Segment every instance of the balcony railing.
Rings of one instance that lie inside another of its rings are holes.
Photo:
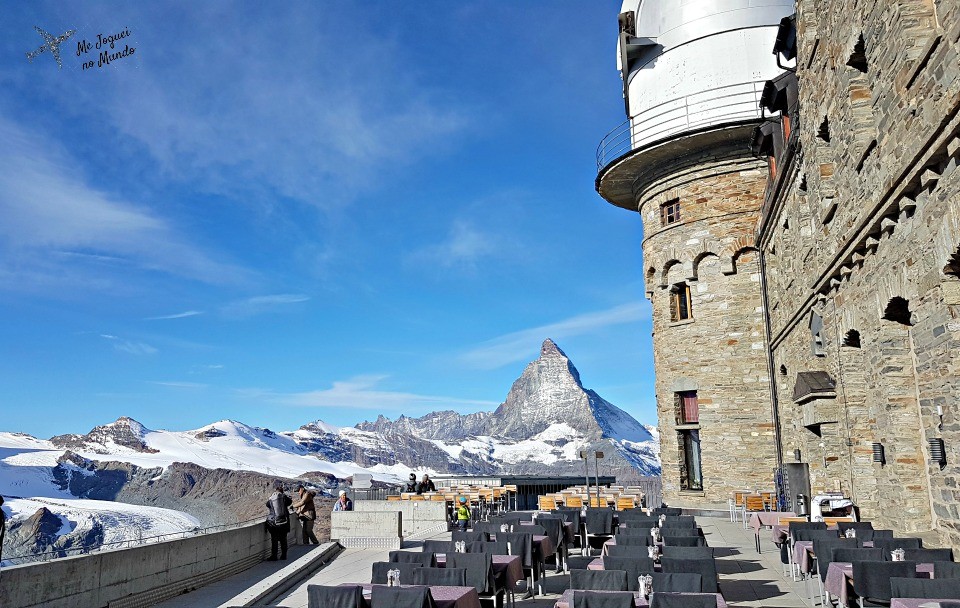
[[[597,149],[596,160],[598,173],[613,162],[635,149],[680,133],[721,124],[758,119],[762,116],[759,104],[765,81],[756,81],[723,86],[666,101],[646,109],[622,123],[603,138]]]

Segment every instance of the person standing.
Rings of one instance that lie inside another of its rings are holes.
[[[459,499],[459,505],[456,511],[457,526],[459,530],[466,531],[470,520],[470,511],[466,497],[461,496]]]
[[[426,492],[436,492],[436,487],[432,480],[430,479],[428,474],[424,474],[420,483],[418,487],[418,494],[422,494]]]
[[[349,498],[344,490],[340,490],[338,498],[334,505],[333,511],[353,511],[353,502]]]
[[[417,493],[418,486],[415,473],[410,473],[408,483],[407,481],[405,492],[410,493]]]
[[[316,512],[314,500],[315,495],[301,484],[297,486],[298,499],[291,506],[296,512],[302,528],[302,544],[307,545],[311,543],[316,545],[320,544],[313,532],[314,524],[316,517]]]
[[[268,513],[266,521],[266,526],[271,538],[271,555],[268,561],[276,561],[278,557],[278,544],[280,554],[279,559],[287,560],[287,536],[290,530],[289,514],[288,510],[292,503],[291,498],[284,493],[282,482],[276,481],[274,485],[274,491],[266,502]]]
[[[4,501],[3,497],[0,495],[0,560],[2,560],[2,554],[3,542],[5,534],[6,515],[2,508]]]

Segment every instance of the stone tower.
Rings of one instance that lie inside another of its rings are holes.
[[[778,447],[772,415],[759,256],[755,244],[755,234],[767,179],[767,164],[752,156],[747,145],[761,117],[759,105],[765,82],[780,72],[771,52],[781,19],[794,12],[793,0],[771,0],[760,6],[748,0],[689,0],[680,7],[668,0],[625,0],[621,9],[618,52],[627,120],[600,143],[596,189],[607,202],[639,213],[644,229],[643,252],[646,293],[653,306],[653,341],[665,502],[690,507],[724,506],[734,489],[773,489]]]

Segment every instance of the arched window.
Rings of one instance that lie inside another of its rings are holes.
[[[860,334],[857,330],[851,329],[846,334],[843,341],[843,346],[855,348],[861,348],[861,341]]]
[[[788,371],[785,365],[780,365],[779,370],[781,376],[787,376]]]
[[[909,308],[909,301],[899,296],[894,296],[888,303],[884,312],[883,319],[908,326],[912,325],[911,318],[912,314]]]

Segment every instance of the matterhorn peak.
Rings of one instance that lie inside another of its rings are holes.
[[[546,338],[541,346],[540,357],[559,356],[567,358],[566,354],[563,352],[551,338]]]

